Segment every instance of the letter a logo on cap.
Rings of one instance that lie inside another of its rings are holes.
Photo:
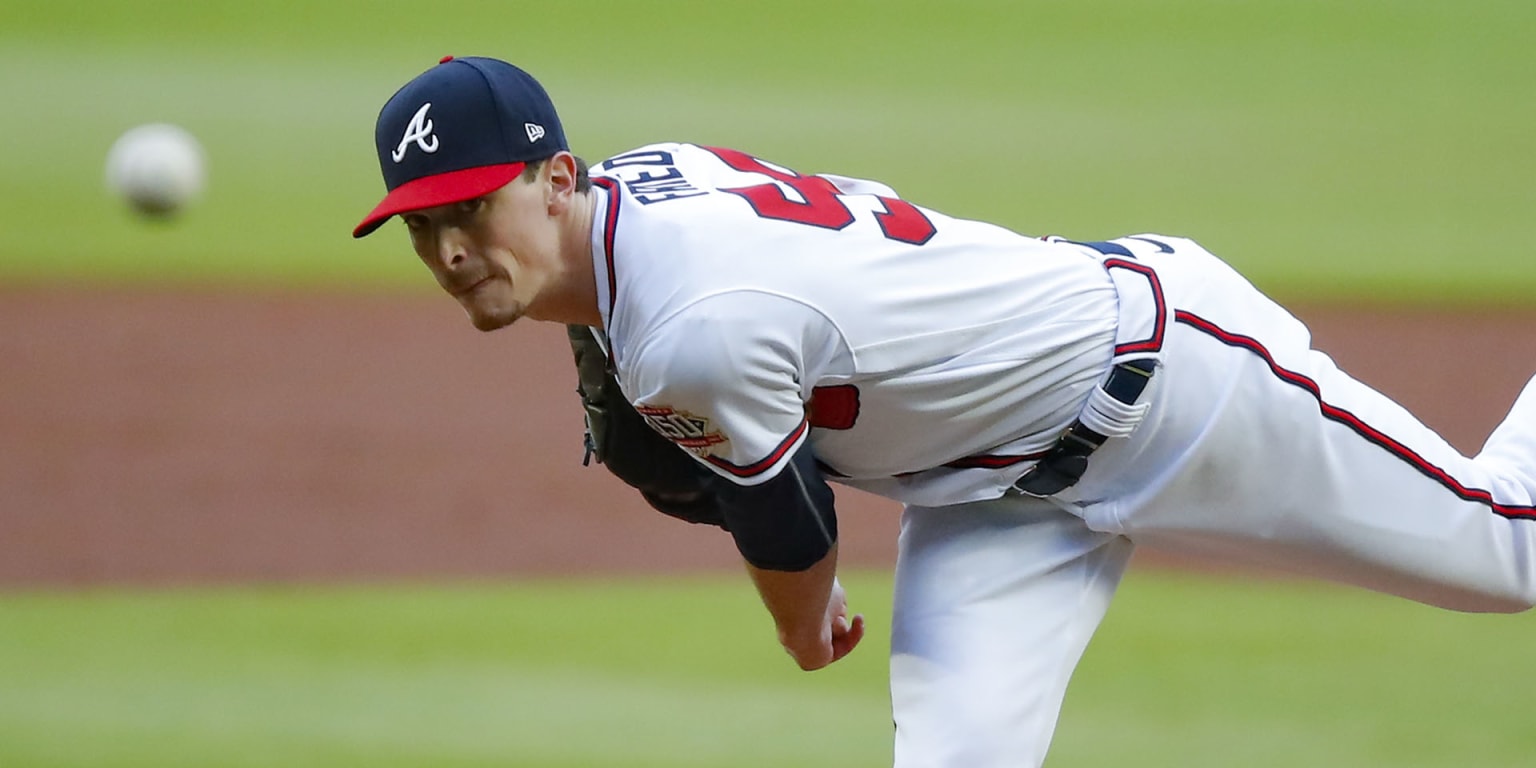
[[[414,115],[407,126],[398,146],[390,155],[396,164],[403,161],[409,144],[413,142],[425,153],[435,153],[439,147],[439,142],[433,131],[434,125],[432,121],[427,119],[426,115],[432,104],[428,102],[422,105]]]
[[[536,142],[545,136],[545,129],[540,125],[529,122],[525,124],[525,130],[530,143]]]

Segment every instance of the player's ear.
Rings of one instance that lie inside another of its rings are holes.
[[[557,208],[562,209],[568,205],[577,188],[577,170],[575,158],[570,152],[562,151],[547,159],[546,163],[549,182],[547,188],[547,201],[551,213],[558,213]]]

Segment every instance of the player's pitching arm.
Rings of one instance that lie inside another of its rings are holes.
[[[755,486],[736,486],[726,482],[720,492],[720,503],[730,531],[747,564],[747,569],[776,626],[780,643],[803,670],[818,670],[846,656],[859,644],[865,629],[862,615],[849,616],[845,593],[837,580],[837,532],[832,493],[816,466],[809,443],[804,443],[776,477]]]
[[[843,344],[839,330],[823,314],[804,303],[762,292],[732,291],[699,300],[660,324],[625,354],[624,390],[650,427],[674,442],[716,478],[708,487],[725,528],[730,533],[773,620],[783,646],[804,670],[820,669],[850,652],[863,636],[863,619],[849,616],[844,595],[836,580],[837,525],[833,494],[813,454],[801,382],[817,380],[817,371],[826,370]]]

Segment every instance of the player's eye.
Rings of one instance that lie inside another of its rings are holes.
[[[464,215],[472,215],[478,212],[484,205],[485,201],[483,197],[478,197],[463,201],[457,204],[459,212]]]
[[[427,227],[427,221],[425,216],[417,215],[402,216],[402,218],[407,228],[413,233],[419,233]]]

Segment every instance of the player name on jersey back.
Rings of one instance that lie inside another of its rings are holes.
[[[645,205],[708,194],[706,190],[692,186],[679,168],[674,165],[673,156],[669,151],[651,150],[630,153],[609,159],[600,164],[599,171],[611,172],[621,168],[632,169],[632,173],[615,174],[611,177],[618,179],[636,202]]]

